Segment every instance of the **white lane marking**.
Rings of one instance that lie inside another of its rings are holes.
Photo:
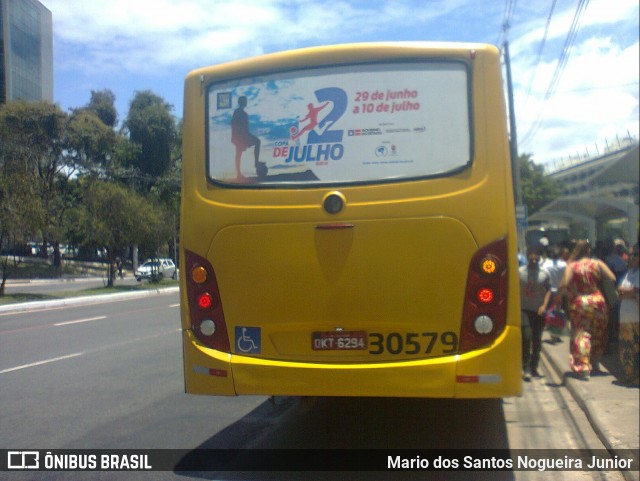
[[[68,355],[50,359],[32,363],[19,366],[2,370],[0,370],[0,374],[2,374],[24,369],[41,365],[58,361],[76,357],[83,355],[84,353],[81,352]]]
[[[62,326],[81,323],[94,321],[104,319],[107,317],[105,316],[100,316],[96,317],[70,321],[63,322],[57,323],[52,324],[57,327]]]
[[[180,305],[180,303],[176,304],[173,304],[168,307],[172,308],[179,307]]]

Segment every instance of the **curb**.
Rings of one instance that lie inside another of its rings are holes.
[[[72,306],[77,306],[122,300],[149,297],[154,295],[178,292],[179,286],[165,288],[151,289],[135,292],[124,292],[120,293],[91,296],[84,296],[64,299],[39,301],[11,304],[0,306],[0,313],[6,313],[23,312],[33,310]]]
[[[593,403],[589,395],[578,383],[583,383],[568,376],[565,369],[557,363],[553,356],[547,350],[543,343],[542,351],[548,363],[562,381],[562,385],[566,387],[572,397],[586,416],[595,433],[608,451],[613,455],[620,455],[627,451],[633,451],[633,448],[622,445],[613,445],[611,435],[605,424],[597,413],[598,409]],[[639,481],[639,474],[635,471],[619,470],[626,481]]]
[[[584,412],[599,438],[606,448],[611,451],[615,449],[605,434],[605,430],[601,426],[598,417],[594,414],[594,410],[591,404],[590,400],[586,399],[579,387],[572,382],[566,374],[565,370],[558,365],[547,351],[543,345],[543,350],[548,361],[562,381],[562,385],[569,391],[572,397]]]

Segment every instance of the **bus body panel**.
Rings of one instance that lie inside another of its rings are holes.
[[[458,334],[465,286],[458,281],[466,276],[467,265],[459,259],[468,259],[478,247],[462,222],[448,218],[352,220],[353,228],[317,230],[318,223],[265,224],[224,228],[215,238],[208,256],[217,275],[228,329],[233,333],[238,326],[259,326],[261,338],[261,357],[292,361],[311,360],[336,361],[347,358],[353,362],[370,360],[369,350],[312,350],[312,331],[361,330],[380,333],[386,338],[389,333],[399,333],[404,340],[393,340],[392,355],[383,343],[376,358],[380,361],[438,356],[451,347],[438,341],[444,332],[451,332],[451,339]],[[417,343],[424,344],[431,340],[421,334],[425,332],[436,333],[438,338],[427,354],[413,346],[404,346],[406,333],[418,333]],[[456,239],[456,250],[450,249],[451,239]],[[232,335],[232,353],[237,341]]]
[[[202,346],[190,331],[184,331],[183,336],[183,344],[185,391],[192,394],[236,395],[233,377],[231,371],[231,355]]]
[[[191,353],[189,359],[196,367],[189,375],[188,392],[195,394],[246,395],[269,395],[276,392],[280,395],[326,396],[417,397],[485,398],[519,395],[520,391],[520,367],[517,361],[505,366],[504,360],[520,353],[520,331],[509,326],[500,338],[490,347],[462,355],[450,356],[425,360],[392,362],[388,363],[332,364],[330,369],[323,363],[300,363],[281,361],[272,361],[235,355],[225,358],[217,352],[202,345],[189,334],[185,339],[185,348]],[[206,363],[206,369],[199,363]]]
[[[198,70],[188,75],[185,86],[184,155],[181,224],[182,266],[186,249],[208,260],[216,274],[231,352],[212,350],[194,336],[187,287],[188,271],[181,276],[181,303],[186,392],[205,394],[347,395],[451,397],[501,397],[520,393],[520,314],[516,257],[515,215],[498,50],[484,45],[393,45],[381,44],[331,47],[276,54]],[[238,188],[209,181],[206,158],[205,100],[208,83],[285,69],[318,66],[418,58],[457,58],[469,64],[471,84],[472,163],[457,172],[431,178],[378,183],[271,188]],[[506,239],[509,262],[506,328],[492,343],[462,354],[447,354],[452,333],[459,334],[468,266],[475,251],[501,238]],[[372,338],[365,350],[313,350],[313,333],[344,330],[380,334],[383,351],[372,355]],[[238,345],[245,329],[260,329],[260,350],[244,354]],[[346,202],[340,213],[330,214],[322,208],[325,197],[337,191]],[[436,339],[427,353],[433,332]],[[417,334],[420,353],[415,352]]]

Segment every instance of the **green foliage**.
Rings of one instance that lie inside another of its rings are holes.
[[[0,158],[0,247],[11,247],[12,243],[26,241],[29,236],[36,232],[42,217],[41,204],[33,188],[32,179],[27,171],[8,159]]]
[[[105,89],[100,91],[91,91],[91,96],[89,104],[86,107],[86,109],[96,114],[103,124],[111,128],[115,128],[117,121],[117,111],[115,107],[115,102],[116,98],[114,93],[109,89]]]
[[[38,102],[28,103],[20,101],[3,104],[0,114],[0,135],[3,141],[3,148],[11,151],[13,155],[29,162],[49,161],[41,157],[57,158],[63,150],[63,134],[65,126],[66,114],[60,110],[58,106],[47,102]]]
[[[69,117],[66,141],[66,165],[74,165],[86,171],[98,168],[108,168],[113,156],[117,141],[116,134],[113,129],[103,123],[96,113],[90,110],[77,110]]]
[[[42,103],[35,104],[31,108],[22,101],[0,107],[0,251],[7,251],[24,242],[38,230],[46,218],[43,184],[39,181],[48,171],[45,159],[49,158],[49,154],[54,155],[58,148],[54,140],[60,124],[61,113],[53,106]],[[10,262],[8,255],[0,256],[0,268],[2,276],[0,287],[0,295],[3,295]],[[37,142],[33,147],[31,142]]]
[[[19,259],[9,256],[9,250],[20,244],[24,244],[37,229],[38,220],[41,216],[41,207],[37,198],[32,195],[30,179],[24,169],[16,168],[15,164],[0,157],[0,272],[1,276],[0,287],[0,296],[4,295],[5,285],[11,268],[19,263]]]
[[[156,233],[159,229],[159,222],[160,216],[154,208],[146,202],[144,198],[134,191],[118,184],[97,180],[92,180],[85,186],[83,196],[83,205],[84,211],[79,220],[84,232],[83,236],[86,243],[105,248],[108,253],[116,254],[133,243],[145,242],[154,238]]]
[[[166,173],[172,165],[172,151],[176,142],[176,124],[171,112],[172,106],[150,91],[136,92],[134,99],[131,102],[125,125],[129,132],[131,142],[139,146],[140,152],[135,161],[135,165],[142,173],[157,177]]]
[[[531,158],[531,154],[521,154],[518,159],[520,171],[520,178],[522,193],[522,201],[527,207],[529,215],[533,214],[552,201],[561,195],[562,189],[558,182],[551,178],[545,175],[543,166],[535,164]]]
[[[0,106],[0,249],[5,251],[18,243],[39,240],[54,247],[54,265],[60,268],[60,243],[93,248],[104,248],[111,259],[124,254],[129,247],[137,243],[146,254],[155,255],[162,245],[173,245],[177,231],[180,194],[180,132],[170,111],[172,107],[150,91],[136,93],[124,129],[119,132],[114,130],[117,120],[114,95],[110,90],[91,91],[91,100],[86,106],[64,113],[57,105],[46,102],[13,102]],[[0,296],[7,272],[6,263],[2,266],[3,282],[0,286]]]
[[[78,215],[78,219],[82,234],[83,242],[96,247],[105,249],[110,264],[131,245],[143,243],[157,250],[161,243],[172,235],[171,224],[167,223],[162,209],[130,188],[111,182],[96,180],[90,180],[84,188],[83,203]]]
[[[62,212],[57,180],[69,174],[64,159],[67,116],[56,105],[45,102],[28,103],[24,102],[14,102],[4,105],[0,110],[0,153],[7,177],[5,181],[11,183],[11,189],[6,190],[7,196],[11,191],[12,202],[23,202],[19,199],[27,199],[34,205],[28,223],[35,222],[43,238],[55,244],[60,240],[58,228]]]

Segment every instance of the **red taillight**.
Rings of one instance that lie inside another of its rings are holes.
[[[203,293],[205,294],[200,295],[198,299],[198,306],[202,309],[210,309],[213,305],[213,300],[212,296],[208,293]]]
[[[500,239],[478,250],[474,255],[469,265],[460,338],[460,352],[469,351],[490,343],[503,331],[506,325],[507,300],[508,292],[508,267],[509,263],[506,239]]]
[[[218,285],[214,271],[208,260],[190,251],[185,251],[185,272],[189,273],[186,280],[187,294],[192,331],[199,340],[211,348],[226,352],[230,351],[229,341]]]
[[[478,291],[477,296],[478,301],[483,304],[490,304],[494,299],[494,291],[488,288],[483,288]]]

